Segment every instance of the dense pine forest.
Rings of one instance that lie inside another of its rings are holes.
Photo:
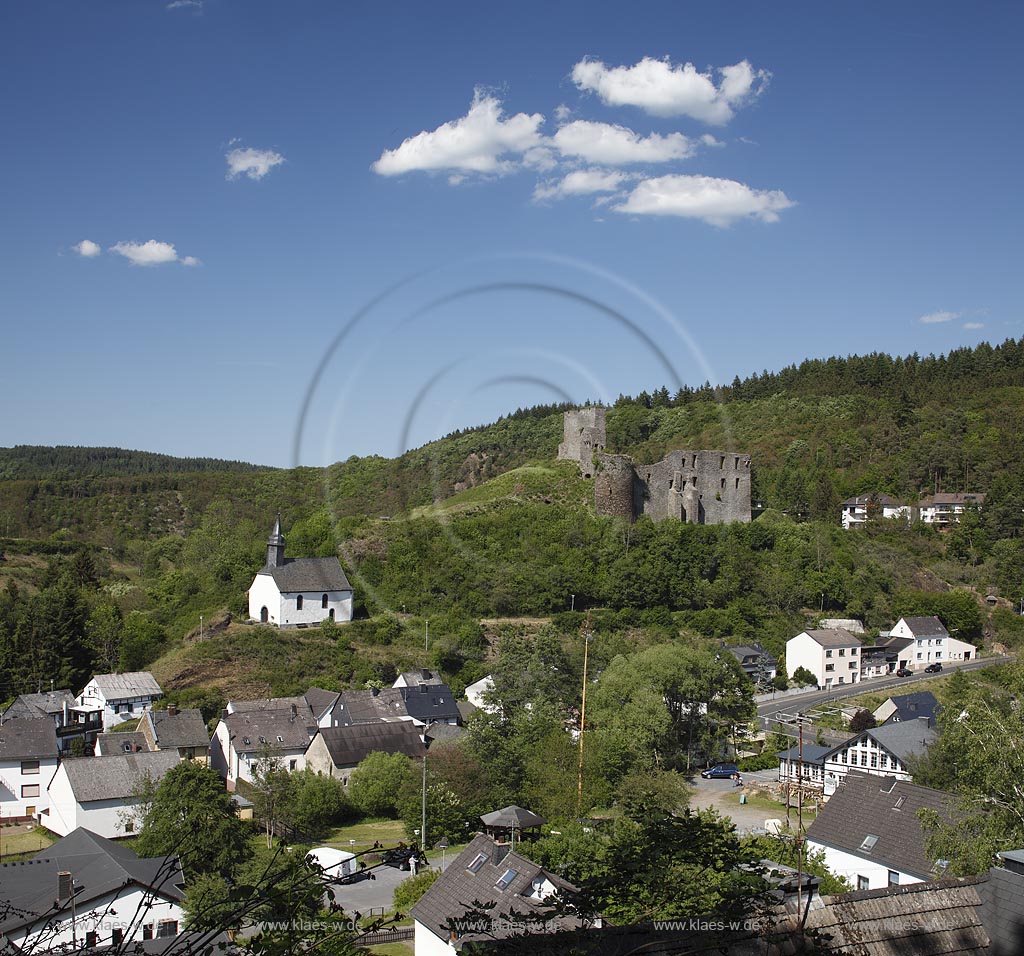
[[[5,696],[54,677],[71,684],[92,668],[145,667],[159,658],[173,686],[205,685],[241,659],[247,680],[262,692],[294,690],[316,672],[322,685],[385,680],[395,667],[431,662],[459,686],[485,673],[502,631],[493,619],[547,619],[568,640],[583,624],[635,645],[687,635],[700,640],[760,640],[780,654],[785,640],[815,614],[859,617],[871,628],[885,627],[901,613],[937,613],[967,639],[1016,643],[1020,618],[1011,612],[1024,595],[1024,462],[1018,436],[1024,432],[1024,341],[1009,341],[925,358],[876,355],[818,360],[724,385],[622,396],[608,412],[609,445],[642,461],[655,461],[671,448],[733,448],[753,455],[754,497],[765,511],[750,526],[706,527],[595,517],[592,486],[568,463],[555,462],[563,405],[519,410],[492,424],[456,432],[395,459],[353,458],[322,469],[283,470],[103,449],[10,449],[0,451],[0,656]],[[273,515],[283,512],[290,555],[339,554],[357,589],[358,621],[330,635],[293,636],[294,654],[259,629],[230,627],[202,645],[181,645],[205,621],[240,615]],[[853,493],[889,493],[911,502],[936,490],[985,492],[985,507],[948,533],[881,522],[852,534],[839,528],[839,502]],[[421,636],[428,617],[433,641],[424,652]]]

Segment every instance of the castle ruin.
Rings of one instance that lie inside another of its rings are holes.
[[[629,456],[603,453],[606,442],[605,408],[588,408],[565,412],[563,440],[557,458],[578,461],[583,477],[595,476],[595,513],[634,520],[642,514],[648,514],[655,521],[670,519],[696,524],[748,523],[751,519],[751,480],[749,455],[712,450],[672,450],[658,463],[647,465],[636,464]]]

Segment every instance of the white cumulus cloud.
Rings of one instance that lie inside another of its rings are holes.
[[[229,151],[225,156],[228,166],[227,179],[234,179],[243,174],[253,180],[261,180],[275,167],[285,162],[285,157],[275,151],[251,148],[236,148]]]
[[[572,171],[560,180],[541,184],[536,187],[533,196],[534,200],[539,201],[564,198],[570,196],[583,195],[617,191],[630,177],[626,174],[616,170],[585,169]]]
[[[203,0],[171,0],[173,1],[167,4],[166,9],[170,10],[177,9],[186,9],[191,8],[198,11],[202,9],[203,5]]]
[[[674,216],[699,219],[719,227],[727,226],[737,219],[749,217],[773,223],[779,219],[779,212],[795,204],[781,191],[756,190],[736,181],[696,175],[668,175],[644,180],[636,185],[624,201],[612,207],[616,211],[628,214]]]
[[[553,138],[554,144],[563,155],[577,157],[589,162],[611,165],[621,165],[633,163],[658,163],[682,159],[692,155],[694,148],[690,140],[679,132],[663,135],[654,133],[644,137],[624,126],[583,120],[577,120],[559,128]]]
[[[186,265],[197,265],[198,261],[193,257],[187,256],[180,260],[174,245],[152,239],[143,243],[127,242],[118,242],[108,250],[124,257],[134,265],[143,266],[152,266],[180,261]]]
[[[85,239],[72,247],[72,250],[83,257],[90,258],[95,257],[100,255],[102,250],[98,243]]]
[[[961,317],[961,313],[957,312],[942,310],[920,316],[918,321],[923,324],[934,324],[947,323]]]
[[[984,323],[974,321],[970,321],[965,323],[963,327],[966,330],[980,330],[984,328]]]
[[[614,106],[632,105],[658,116],[685,116],[714,125],[726,124],[738,109],[761,93],[771,78],[767,70],[755,70],[747,60],[715,70],[702,73],[692,64],[672,64],[669,59],[660,60],[646,57],[633,66],[608,67],[600,60],[584,58],[572,70],[572,80],[580,90],[595,92],[606,104]]]
[[[201,260],[192,256],[185,256],[180,259],[182,265],[188,267],[193,267],[201,265]]]
[[[501,101],[477,89],[467,115],[445,123],[431,131],[423,131],[406,139],[396,149],[384,151],[371,168],[380,175],[393,176],[417,170],[432,171],[446,171],[503,174],[517,167],[514,158],[528,153],[543,145],[539,129],[544,121],[543,115],[520,113],[504,119]]]

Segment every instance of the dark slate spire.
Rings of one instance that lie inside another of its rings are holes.
[[[285,546],[285,539],[281,531],[281,520],[280,513],[278,513],[273,530],[267,541],[267,552],[266,567],[283,567],[285,560],[284,556]]]

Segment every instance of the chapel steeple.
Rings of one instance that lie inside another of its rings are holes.
[[[279,512],[276,519],[275,524],[271,533],[267,540],[267,550],[266,567],[282,567],[285,562],[284,551],[285,553],[285,539],[281,531],[281,517]]]

